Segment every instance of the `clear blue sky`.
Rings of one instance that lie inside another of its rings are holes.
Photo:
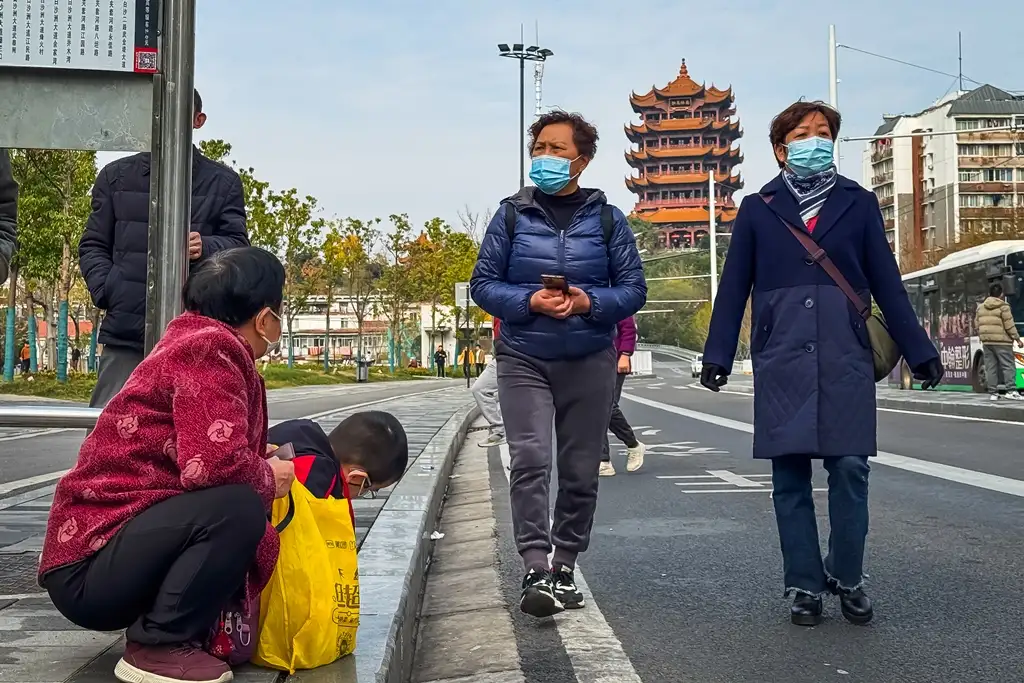
[[[294,187],[319,198],[326,214],[367,218],[405,212],[418,224],[437,214],[457,225],[456,211],[465,205],[482,211],[518,189],[518,75],[516,62],[497,57],[496,43],[518,41],[521,22],[531,43],[538,20],[541,44],[555,51],[544,77],[544,104],[579,111],[599,126],[599,154],[584,177],[584,186],[604,188],[613,202],[628,211],[635,199],[622,185],[625,174],[623,124],[634,119],[627,96],[673,79],[684,56],[692,77],[723,87],[733,85],[745,136],[742,140],[747,191],[755,191],[776,172],[766,138],[770,117],[799,97],[827,99],[827,25],[835,22],[840,42],[952,73],[957,71],[957,30],[963,30],[964,73],[1006,89],[1024,89],[1024,56],[1020,35],[1024,20],[1024,3],[966,5],[948,0],[858,0],[854,2],[798,2],[791,0],[731,0],[723,2],[576,0],[547,1],[413,0],[307,0],[292,2],[198,2],[197,81],[210,119],[201,137],[224,137],[234,145],[234,157],[279,188]],[[841,49],[840,54],[840,101],[846,135],[871,135],[884,113],[923,109],[953,86],[954,80]],[[860,181],[860,147],[846,145],[844,172]],[[532,72],[527,70],[527,114],[532,116]]]

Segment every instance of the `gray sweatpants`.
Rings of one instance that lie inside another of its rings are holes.
[[[548,553],[555,547],[553,565],[575,566],[576,556],[588,548],[597,503],[598,475],[603,443],[613,404],[616,356],[613,347],[582,358],[567,360],[544,360],[516,353],[499,341],[497,348],[499,397],[511,459],[510,492],[513,529],[518,549],[527,570],[548,568]],[[549,523],[550,480],[553,461],[557,461],[558,487],[552,523]],[[553,457],[552,448],[553,436],[557,437],[557,454]]]
[[[489,432],[493,435],[504,435],[504,429],[502,415],[498,397],[497,366],[496,360],[492,360],[479,375],[471,390],[475,400],[489,426]]]
[[[104,346],[102,353],[99,358],[97,382],[91,395],[90,407],[104,408],[111,399],[121,390],[133,371],[142,361],[144,357],[143,352],[130,348],[124,347]]]
[[[1016,390],[1016,368],[1012,345],[984,344],[983,351],[985,364],[986,380],[989,392],[993,394],[1004,394],[1008,390]]]

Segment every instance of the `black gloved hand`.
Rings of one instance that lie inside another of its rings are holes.
[[[700,379],[701,385],[714,392],[719,392],[720,388],[728,383],[727,373],[724,367],[711,363],[703,363]]]
[[[914,378],[922,381],[922,390],[928,390],[937,386],[944,376],[945,371],[943,366],[938,358],[934,358],[914,368],[913,373]]]

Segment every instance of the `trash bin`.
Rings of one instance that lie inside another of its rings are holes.
[[[360,383],[367,382],[369,375],[369,361],[363,360],[356,360],[356,381]]]

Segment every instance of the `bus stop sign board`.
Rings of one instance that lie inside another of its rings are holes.
[[[152,134],[153,89],[151,75],[157,72],[157,46],[160,0],[6,0],[0,3],[0,118],[5,122],[0,131],[0,146],[43,149],[76,149],[106,151],[148,151]]]

